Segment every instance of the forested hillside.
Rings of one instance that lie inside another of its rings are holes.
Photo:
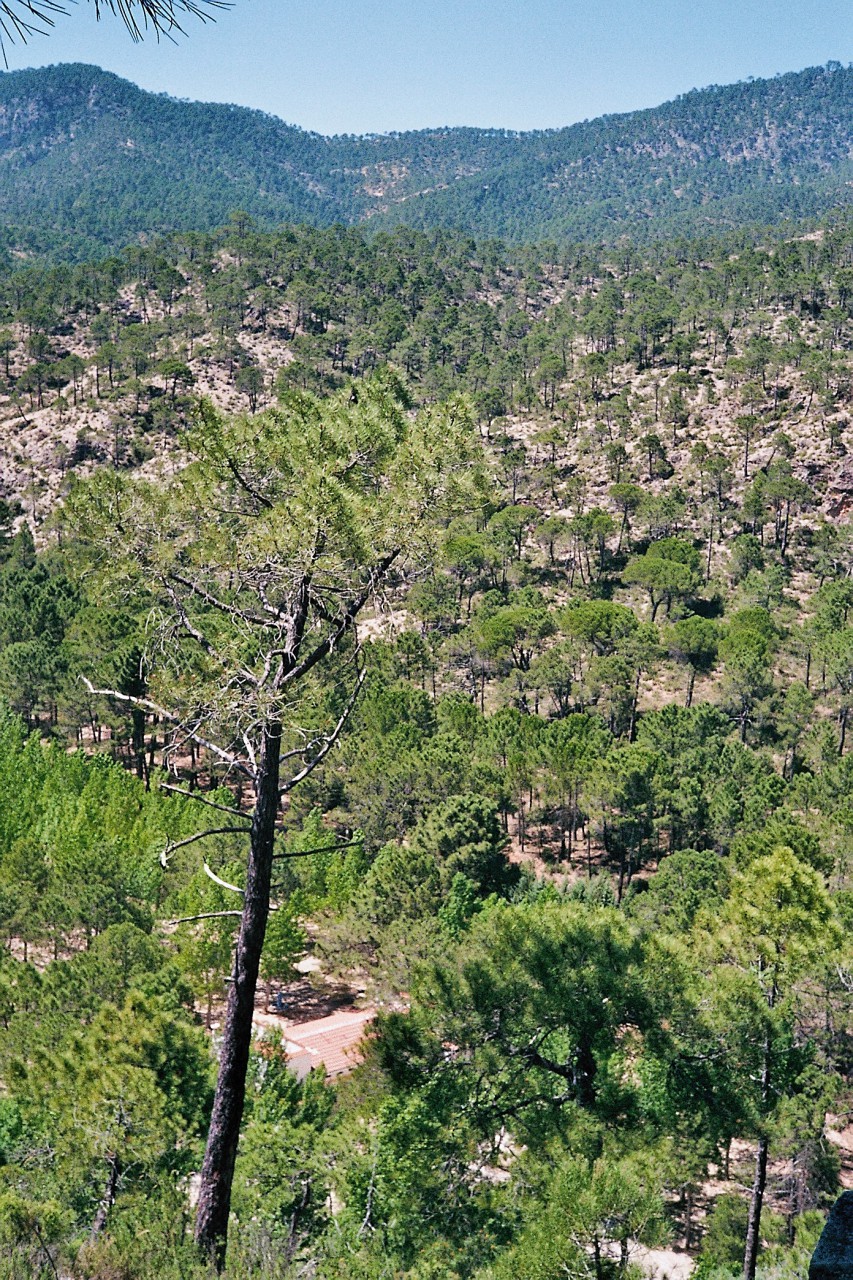
[[[183,102],[143,91],[95,67],[72,65],[0,75],[0,215],[9,248],[80,261],[149,233],[216,227],[237,207],[270,225],[295,218],[319,225],[360,223],[455,227],[480,236],[510,239],[613,240],[624,234],[647,239],[821,215],[849,197],[853,138],[853,70],[833,65],[783,76],[689,93],[659,108],[577,124],[565,129],[526,134],[458,128],[370,137],[320,137],[245,108]]]
[[[92,264],[18,270],[1,281],[2,544],[0,554],[0,816],[0,1265],[7,1276],[206,1278],[191,1236],[215,1073],[210,1046],[222,1047],[237,931],[257,892],[255,802],[272,740],[283,771],[269,813],[269,914],[231,1205],[226,1273],[231,1279],[604,1280],[651,1274],[802,1280],[828,1205],[853,1179],[853,899],[851,895],[853,462],[853,225],[841,216],[798,238],[726,237],[642,247],[514,249],[449,232],[257,227],[242,213],[221,230],[171,235]],[[278,1033],[308,1009],[365,1006],[377,1015],[350,1075],[295,1078]]]

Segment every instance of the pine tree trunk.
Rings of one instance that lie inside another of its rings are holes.
[[[760,1245],[760,1222],[767,1177],[767,1170],[769,1147],[769,1138],[763,1134],[759,1141],[756,1159],[754,1179],[749,1210],[743,1269],[743,1280],[755,1280],[757,1261]],[[764,1107],[768,1106],[770,1097],[771,1043],[769,1029],[765,1036],[761,1080],[761,1094]],[[777,993],[774,985],[769,998],[769,1007],[773,1009]]]
[[[638,668],[636,674],[631,706],[628,738],[630,743],[634,743],[636,736],[637,713],[639,693],[640,677],[640,672]]]
[[[789,530],[791,503],[789,499],[786,504],[781,550],[781,555],[783,559],[786,557],[789,537]]]
[[[743,1271],[743,1280],[755,1280],[757,1261],[760,1244],[760,1220],[766,1183],[769,1143],[768,1137],[762,1137],[759,1142],[756,1160],[755,1172],[749,1212]]]
[[[252,1038],[252,1024],[260,961],[269,911],[276,820],[279,806],[280,725],[274,724],[266,728],[257,773],[255,810],[252,823],[246,890],[229,992],[217,1083],[202,1170],[195,1233],[195,1239],[202,1252],[221,1271],[224,1264],[233,1177],[244,1106],[247,1071]]]
[[[119,1161],[117,1155],[108,1156],[108,1175],[104,1193],[99,1205],[90,1233],[90,1241],[95,1241],[106,1225],[111,1210],[115,1202],[118,1188],[119,1172]]]

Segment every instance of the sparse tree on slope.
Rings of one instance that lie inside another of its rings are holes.
[[[305,394],[259,417],[228,422],[206,405],[185,443],[192,461],[162,486],[105,475],[77,499],[77,510],[100,539],[90,548],[106,598],[134,599],[153,621],[149,649],[151,699],[134,699],[114,691],[111,696],[156,714],[169,726],[175,755],[192,744],[249,789],[255,802],[249,814],[227,808],[216,828],[246,835],[248,855],[217,1087],[201,1180],[196,1237],[204,1253],[223,1264],[233,1172],[244,1099],[255,992],[268,915],[280,809],[287,795],[323,761],[340,734],[364,678],[356,620],[392,570],[418,554],[428,528],[449,504],[473,444],[468,414],[458,403],[411,418],[399,383],[388,377],[323,403]]]

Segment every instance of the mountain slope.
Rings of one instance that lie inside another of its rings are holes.
[[[11,227],[10,244],[83,258],[96,249],[118,246],[144,233],[219,225],[238,206],[265,223],[287,220],[326,224],[374,219],[381,224],[447,225],[513,240],[646,237],[817,215],[849,197],[853,180],[853,69],[835,64],[775,78],[692,92],[658,108],[586,122],[559,130],[524,134],[460,128],[366,137],[323,138],[247,108],[185,102],[150,93],[97,68],[78,64],[0,75],[0,221]]]
[[[0,76],[0,216],[6,223],[23,224],[50,239],[52,233],[80,258],[95,246],[117,246],[139,235],[173,228],[208,227],[223,222],[232,208],[245,205],[260,219],[328,222],[338,213],[336,201],[317,191],[313,174],[322,167],[323,140],[264,115],[222,105],[186,103],[146,92],[98,68],[74,65]]]

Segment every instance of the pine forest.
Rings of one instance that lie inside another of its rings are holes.
[[[575,126],[603,158],[572,171],[573,138],[464,131],[331,141],[303,133],[302,173],[325,146],[326,183],[263,204],[262,145],[234,126],[228,144],[247,156],[241,189],[207,197],[200,149],[183,188],[134,187],[120,167],[73,169],[77,192],[61,187],[62,149],[24,155],[19,108],[1,106],[0,370],[0,1280],[688,1280],[804,1280],[830,1207],[853,1182],[853,225],[849,208],[850,68],[687,95],[654,116],[706,137],[741,127],[738,113],[713,118],[706,94],[754,99],[800,136],[798,155],[726,176],[707,150],[716,190],[675,211],[639,138],[648,112]],[[355,156],[409,147],[420,168],[374,218],[342,178],[344,143]],[[572,207],[525,185],[545,141],[566,151]],[[447,173],[478,146],[481,164],[501,165],[501,216]],[[0,76],[0,100],[12,96],[47,72]],[[832,128],[790,104],[820,92]],[[444,167],[437,196],[414,195],[413,183]],[[57,147],[67,102],[43,123]],[[91,67],[49,70],[66,88]],[[150,120],[185,106],[152,97]],[[111,211],[97,192],[128,179]],[[628,159],[600,143],[621,130]],[[107,110],[90,147],[106,148]]]

